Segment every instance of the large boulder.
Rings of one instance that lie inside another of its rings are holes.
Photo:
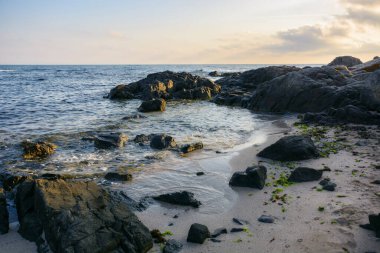
[[[108,96],[111,99],[135,99],[133,98],[148,100],[155,98],[174,99],[209,99],[216,94],[220,92],[220,86],[208,79],[197,76],[184,72],[177,73],[169,71],[165,71],[148,75],[147,77],[139,81],[125,85],[119,85],[112,89],[111,90]]]
[[[201,202],[195,199],[193,193],[185,191],[181,191],[183,192],[177,192],[159,195],[160,196],[154,196],[153,199],[164,202],[172,204],[187,206],[191,206],[197,208],[201,205]]]
[[[94,144],[96,148],[101,149],[120,148],[124,146],[125,142],[129,141],[128,140],[128,138],[125,134],[121,133],[112,133],[110,134],[99,135],[95,137],[94,138]]]
[[[291,172],[291,174],[288,179],[291,182],[306,182],[319,180],[322,177],[323,171],[305,167],[299,167],[297,168]]]
[[[340,57],[336,57],[333,61],[328,64],[328,66],[334,66],[343,65],[347,67],[350,67],[355,66],[363,63],[362,62],[360,59],[350,56],[338,56]]]
[[[244,187],[249,187],[254,188],[263,189],[265,185],[265,181],[267,177],[267,171],[266,167],[262,166],[254,166],[247,168],[245,172],[235,172],[231,178],[229,182],[229,185],[233,186]]]
[[[352,71],[357,72],[372,72],[376,71],[380,69],[380,58],[376,57],[374,59],[365,63],[357,65],[352,68]]]
[[[7,205],[6,198],[3,188],[0,187],[0,235],[3,234],[7,233],[9,230],[9,214],[7,209]]]
[[[304,160],[318,157],[319,153],[312,140],[310,137],[302,136],[287,136],[282,138],[275,143],[266,148],[257,154],[257,156],[274,160],[283,161],[293,161]]]
[[[210,233],[207,226],[201,224],[195,223],[193,224],[192,224],[188,233],[187,242],[197,243],[199,244],[203,244],[206,239],[211,237]]]
[[[150,146],[155,149],[160,149],[175,148],[177,145],[174,138],[165,134],[158,134],[152,136],[150,142]]]
[[[49,156],[54,153],[57,146],[51,143],[41,141],[37,142],[32,142],[27,140],[22,142],[21,145],[23,148],[24,153],[23,156],[24,159],[40,159],[45,158]]]
[[[152,246],[152,238],[148,230],[130,210],[126,204],[102,189],[95,182],[87,182],[39,179],[34,181],[26,181],[19,186],[16,196],[16,202],[20,228],[19,233],[25,238],[32,241],[40,241],[43,232],[48,244],[53,252],[132,252],[136,253],[148,251]]]
[[[163,99],[152,99],[154,100],[145,101],[144,100],[138,109],[141,112],[152,112],[159,111],[161,112],[165,111],[166,107],[166,101]]]

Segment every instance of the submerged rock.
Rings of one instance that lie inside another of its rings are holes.
[[[197,243],[199,244],[203,244],[206,239],[209,238],[210,238],[210,233],[207,226],[201,224],[195,223],[193,224],[192,224],[188,233],[187,242]]]
[[[177,192],[159,195],[160,196],[154,196],[153,199],[164,202],[172,204],[187,206],[191,206],[197,208],[201,205],[201,202],[195,199],[193,193],[185,191],[181,191],[183,192]]]
[[[113,134],[101,135],[94,137],[94,144],[96,148],[100,149],[119,148],[123,147],[126,141],[127,142],[128,141],[128,137],[125,134],[121,133],[111,133]]]
[[[152,112],[159,111],[161,112],[165,111],[166,107],[166,101],[163,99],[152,99],[154,100],[145,101],[144,100],[138,109],[141,112]]]
[[[195,142],[197,143],[187,144],[183,145],[180,149],[180,150],[182,153],[186,153],[193,152],[193,151],[203,149],[203,143],[201,142]]]
[[[357,65],[362,64],[362,61],[360,59],[350,56],[338,56],[340,57],[336,57],[333,61],[328,64],[328,66],[334,66],[343,65],[347,67],[351,67]]]
[[[51,143],[45,142],[40,141],[35,143],[27,140],[22,142],[21,145],[23,148],[24,153],[23,156],[24,159],[38,159],[45,158],[53,154],[54,153],[57,146]]]
[[[137,119],[142,119],[147,118],[147,117],[141,114],[137,113],[135,114],[134,114],[127,116],[123,117],[122,120],[126,120]]]
[[[302,136],[287,136],[282,138],[275,143],[266,148],[257,154],[257,156],[274,160],[285,161],[294,161],[310,159],[319,157],[319,153],[312,140],[310,137]]]
[[[183,247],[183,245],[179,242],[173,239],[168,239],[163,249],[163,253],[177,253],[181,251]]]
[[[291,173],[288,179],[291,182],[306,182],[319,180],[322,177],[323,171],[305,167],[299,167],[294,170]]]
[[[156,134],[158,135],[154,135],[151,137],[150,146],[155,149],[160,149],[175,148],[177,145],[173,137],[169,136],[165,134]]]
[[[109,172],[103,177],[107,180],[112,181],[131,181],[132,179],[132,175],[128,173],[122,174],[115,172]]]
[[[0,235],[3,234],[8,233],[9,229],[9,214],[7,209],[7,205],[6,198],[3,188],[0,187]]]
[[[229,186],[248,187],[262,189],[263,189],[265,185],[265,181],[267,177],[267,171],[266,167],[262,166],[254,166],[247,168],[245,172],[235,172],[232,176],[229,182]]]
[[[16,199],[17,210],[20,223],[19,233],[25,238],[32,241],[38,241],[43,232],[52,252],[137,252],[146,253],[152,246],[152,238],[148,230],[129,209],[125,203],[118,200],[93,182],[87,182],[39,179],[34,181],[25,181],[18,188]]]

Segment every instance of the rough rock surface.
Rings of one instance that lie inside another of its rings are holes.
[[[209,99],[216,94],[220,92],[220,86],[216,84],[211,80],[183,72],[177,73],[169,71],[165,71],[148,75],[147,77],[137,82],[131,83],[127,85],[119,85],[112,89],[111,90],[108,96],[111,99],[138,99],[149,100],[154,98],[173,99]]]
[[[9,230],[9,214],[8,214],[6,198],[3,188],[0,187],[0,235],[3,234],[7,233]]]
[[[291,182],[306,182],[319,180],[322,177],[323,171],[305,167],[299,167],[294,170],[291,173],[288,179]]]
[[[44,233],[46,240],[53,252],[137,252],[147,252],[152,246],[152,238],[148,230],[129,209],[125,203],[118,200],[93,182],[87,182],[39,179],[34,181],[26,181],[18,187],[16,198],[17,211],[20,223],[19,233],[25,238],[32,241],[37,241],[41,239],[41,234]]]
[[[235,172],[232,176],[229,182],[229,185],[233,186],[244,187],[249,187],[254,188],[263,189],[265,185],[265,181],[267,177],[267,171],[266,167],[262,166],[254,166],[247,168],[245,172]]]
[[[210,233],[207,226],[201,224],[195,223],[193,224],[192,224],[188,233],[187,242],[197,243],[199,244],[203,244],[206,239],[209,238],[210,238]]]
[[[119,148],[123,147],[126,141],[127,142],[128,141],[128,137],[125,134],[121,133],[111,133],[113,134],[101,135],[94,137],[94,144],[96,148],[100,149]]]
[[[154,100],[143,101],[139,108],[137,109],[141,112],[153,112],[158,111],[162,112],[166,110],[166,101],[163,99],[152,99]]]
[[[182,153],[186,153],[193,152],[193,151],[203,149],[203,143],[201,142],[197,142],[195,143],[190,144],[186,144],[182,146],[181,146],[180,150]]]
[[[54,153],[57,146],[51,143],[45,142],[40,141],[40,142],[23,141],[21,144],[22,147],[24,152],[23,157],[25,159],[38,159],[45,158]]]
[[[165,134],[156,134],[158,135],[154,135],[151,137],[150,146],[155,149],[160,149],[175,148],[177,145],[173,137],[169,136]]]
[[[26,175],[17,175],[6,173],[2,173],[4,174],[0,174],[0,181],[2,182],[4,190],[6,191],[10,191],[17,185],[21,183],[30,177]]]
[[[343,65],[349,67],[351,67],[357,65],[362,64],[362,61],[360,59],[350,56],[338,56],[340,57],[336,57],[333,61],[328,64],[328,66],[334,66]]]
[[[318,157],[319,153],[312,140],[310,137],[302,136],[287,136],[282,138],[275,143],[266,148],[257,154],[257,156],[274,160],[283,161],[293,161],[304,160]]]
[[[160,196],[154,196],[153,199],[164,202],[172,204],[187,206],[191,206],[197,208],[201,205],[201,202],[195,199],[193,193],[187,191],[183,191],[181,192],[177,192],[159,195]]]

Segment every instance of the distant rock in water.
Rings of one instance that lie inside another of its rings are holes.
[[[208,75],[212,77],[226,77],[235,76],[235,77],[241,74],[241,72],[227,72],[221,73],[217,71],[213,71],[208,74]]]
[[[177,192],[159,195],[160,196],[154,196],[153,199],[164,202],[172,204],[180,205],[185,206],[191,206],[197,208],[201,205],[201,202],[195,199],[193,193],[187,191],[183,191],[181,192]]]
[[[161,112],[165,111],[166,107],[166,101],[163,99],[152,99],[154,100],[145,101],[144,100],[138,109],[141,112],[152,112],[159,111]]]
[[[245,172],[235,172],[232,176],[229,182],[229,185],[233,186],[244,187],[249,187],[254,188],[263,189],[265,185],[265,181],[267,177],[267,171],[266,167],[262,166],[254,166],[247,168]]]
[[[288,179],[291,182],[306,182],[319,180],[322,177],[323,171],[305,167],[299,167],[297,168],[291,172],[291,174]]]
[[[328,64],[328,66],[334,66],[343,65],[347,67],[352,67],[356,65],[362,64],[362,62],[360,59],[350,56],[338,56],[340,57],[336,57],[333,61]]]
[[[154,135],[151,137],[150,146],[155,149],[160,149],[175,148],[177,145],[173,137],[169,136],[165,134],[156,134],[158,135]]]
[[[220,92],[220,86],[208,79],[197,76],[184,72],[177,73],[169,71],[166,71],[147,75],[147,77],[137,82],[131,83],[127,85],[118,85],[110,91],[108,98],[113,99],[135,99],[150,100],[154,98],[173,99],[209,99],[216,94]]]
[[[111,133],[113,134],[101,135],[94,137],[94,144],[96,148],[103,149],[116,148],[120,148],[124,146],[125,142],[129,141],[128,140],[128,138],[125,134],[121,133]]]
[[[23,147],[24,153],[23,155],[24,159],[38,159],[45,158],[53,154],[54,153],[57,146],[51,143],[45,142],[39,141],[41,142],[34,142],[36,143],[27,140],[22,142],[21,145]]]
[[[9,229],[9,214],[7,208],[7,204],[5,194],[3,188],[0,187],[0,235],[3,234],[8,233]]]
[[[190,144],[186,144],[182,146],[181,146],[180,150],[182,153],[186,153],[193,152],[193,151],[203,149],[203,143],[201,142],[197,142],[195,143]]]
[[[283,161],[294,161],[305,160],[319,157],[319,153],[312,140],[310,137],[302,136],[287,136],[282,138],[275,143],[266,148],[257,154],[257,156],[274,160]]]
[[[103,177],[107,180],[112,181],[131,181],[132,179],[132,175],[128,173],[120,174],[122,173],[113,172],[109,172]]]
[[[26,181],[19,186],[16,197],[17,210],[20,223],[19,233],[26,239],[36,242],[42,240],[41,236],[44,235],[50,247],[53,252],[81,252],[85,253],[100,252],[127,252],[146,253],[153,245],[152,238],[149,231],[138,219],[125,203],[114,197],[93,182],[87,182],[39,179],[34,181]]]

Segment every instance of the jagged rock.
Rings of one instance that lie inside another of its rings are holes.
[[[180,149],[181,152],[183,153],[187,153],[192,152],[196,150],[203,149],[203,143],[201,142],[195,142],[197,143],[187,144],[183,145]]]
[[[163,99],[152,99],[154,100],[145,101],[144,100],[138,109],[141,112],[152,112],[159,111],[161,112],[165,111],[166,107],[166,101]]]
[[[115,172],[109,172],[103,177],[107,180],[112,181],[131,181],[132,179],[132,175],[128,173],[122,174]]]
[[[192,224],[188,233],[187,242],[197,243],[199,244],[203,244],[206,239],[209,238],[210,238],[210,233],[207,226],[201,224],[195,223],[193,224]]]
[[[294,170],[291,173],[288,179],[291,182],[306,182],[319,180],[322,177],[323,171],[305,167],[299,167]]]
[[[146,253],[152,246],[152,238],[148,230],[129,209],[125,203],[118,200],[93,182],[87,182],[39,179],[34,181],[26,181],[19,185],[16,197],[17,210],[20,223],[19,233],[25,238],[32,241],[38,241],[43,232],[50,247],[53,252],[136,252]]]
[[[163,253],[177,253],[181,251],[183,246],[181,243],[173,239],[171,239],[167,241],[163,249]]]
[[[220,86],[208,79],[193,75],[185,72],[177,73],[169,71],[165,71],[148,75],[147,77],[137,82],[126,85],[119,85],[112,89],[111,90],[108,96],[111,99],[131,99],[135,98],[139,99],[148,100],[155,98],[173,99],[209,99],[214,95],[220,92]]]
[[[362,61],[360,59],[350,56],[338,56],[340,57],[336,57],[333,61],[328,64],[328,66],[332,66],[343,65],[349,67],[351,67],[357,65],[362,64]]]
[[[24,159],[38,159],[45,158],[54,153],[57,146],[51,143],[39,141],[34,143],[30,141],[22,141],[21,145],[23,148],[24,153],[23,156]]]
[[[128,137],[125,134],[121,133],[111,133],[113,134],[101,135],[94,137],[94,144],[96,148],[100,149],[119,148],[123,147],[126,141],[127,142],[128,141]]]
[[[233,186],[244,187],[249,187],[254,188],[263,189],[265,185],[265,181],[267,177],[267,171],[266,167],[262,166],[254,166],[247,168],[245,172],[235,172],[232,176],[229,182],[229,185]]]
[[[0,235],[3,234],[8,233],[9,229],[9,214],[7,209],[7,205],[6,198],[3,188],[0,187]]]
[[[275,143],[266,148],[257,154],[257,156],[274,160],[285,161],[293,161],[304,160],[318,157],[319,153],[313,142],[310,137],[302,136],[287,136],[282,138]]]
[[[150,146],[155,149],[160,149],[175,148],[177,145],[173,137],[169,136],[165,134],[156,134],[158,135],[154,135],[151,137]]]
[[[159,195],[160,196],[154,196],[153,199],[164,202],[172,204],[187,206],[191,206],[197,208],[201,205],[201,202],[195,199],[193,193],[185,191],[181,191],[183,192],[177,192]]]

